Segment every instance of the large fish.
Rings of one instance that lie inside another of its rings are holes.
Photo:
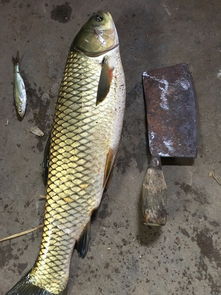
[[[56,107],[53,127],[51,135],[45,217],[42,241],[39,255],[33,269],[13,288],[6,294],[11,295],[37,295],[65,294],[69,275],[70,260],[75,245],[82,257],[86,254],[89,239],[88,232],[92,213],[100,204],[104,188],[112,167],[118,146],[121,133],[125,103],[125,80],[119,50],[119,44],[117,32],[111,15],[107,12],[99,12],[92,16],[75,37],[69,53]]]

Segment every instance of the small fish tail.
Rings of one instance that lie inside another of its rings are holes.
[[[16,57],[12,57],[12,62],[13,60],[14,65],[18,64],[20,60],[19,51],[17,51]]]
[[[54,295],[56,294],[52,293],[35,285],[31,283],[29,273],[21,279],[13,288],[6,293],[6,295]],[[67,293],[67,289],[66,289],[57,294],[56,295],[66,295]]]

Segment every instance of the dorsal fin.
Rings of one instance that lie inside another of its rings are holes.
[[[48,137],[48,139],[45,146],[43,162],[42,164],[43,168],[43,174],[42,172],[43,181],[46,187],[47,184],[48,176],[49,161],[50,147],[51,135],[51,131]]]
[[[97,105],[103,101],[107,95],[109,91],[113,76],[113,71],[114,69],[109,66],[107,60],[104,58],[101,64],[101,71],[98,88],[97,94],[96,105]]]

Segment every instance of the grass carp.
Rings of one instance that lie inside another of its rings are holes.
[[[104,188],[113,165],[121,134],[125,104],[125,80],[119,50],[119,44],[117,32],[111,15],[107,12],[99,12],[92,16],[79,32],[73,42],[68,56],[56,106],[50,144],[48,175],[44,224],[40,253],[32,270],[6,294],[11,295],[60,295],[66,294],[66,289],[69,276],[70,261],[74,246],[78,249],[80,256],[85,256],[88,247],[90,223],[92,213],[100,204]]]

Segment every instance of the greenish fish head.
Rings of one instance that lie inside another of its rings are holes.
[[[72,45],[71,49],[76,49],[81,51],[85,54],[89,56],[98,56],[118,46],[118,37],[115,25],[112,18],[111,14],[108,12],[99,11],[91,16],[90,18],[81,29],[75,38]]]

